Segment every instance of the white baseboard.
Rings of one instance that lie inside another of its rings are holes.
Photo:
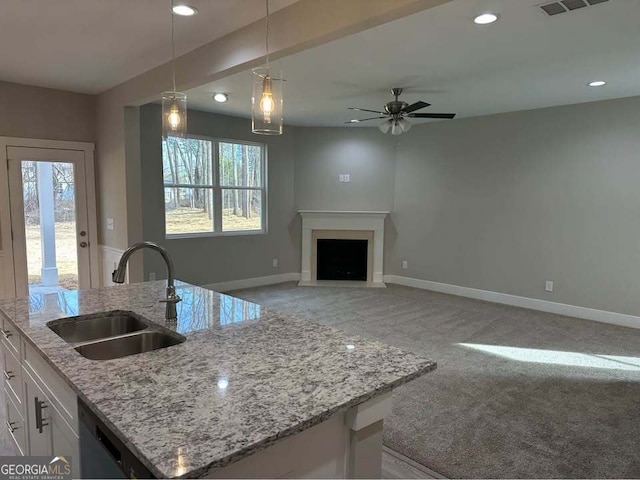
[[[565,304],[501,293],[471,288],[412,278],[394,275],[384,275],[384,282],[395,284],[482,300],[551,313],[632,328],[640,328],[640,317],[631,315]]]
[[[246,279],[223,282],[213,284],[201,285],[205,288],[220,292],[242,289],[287,282],[300,280],[300,273],[294,273],[292,272],[267,276],[250,278]]]

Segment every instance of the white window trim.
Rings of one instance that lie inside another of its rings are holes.
[[[224,138],[215,138],[206,136],[189,134],[185,138],[192,139],[210,141],[212,145],[212,164],[213,185],[165,184],[163,178],[163,193],[165,188],[194,188],[209,189],[213,191],[213,232],[166,233],[166,210],[164,210],[165,240],[177,240],[195,238],[261,235],[268,234],[268,206],[267,149],[264,143]],[[222,186],[220,180],[219,143],[230,143],[255,146],[261,148],[261,171],[262,187],[244,187]],[[222,231],[222,193],[224,189],[233,190],[261,190],[261,221],[262,229],[256,230],[242,230]]]

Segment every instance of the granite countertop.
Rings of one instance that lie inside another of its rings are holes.
[[[334,415],[435,369],[435,362],[393,347],[351,336],[340,331],[229,296],[180,282],[177,289],[183,301],[178,304],[178,322],[170,328],[187,338],[185,342],[168,348],[112,360],[94,361],[82,356],[45,325],[49,321],[72,316],[117,310],[132,311],[164,327],[164,305],[157,301],[164,296],[165,280],[147,283],[81,291],[68,291],[0,301],[0,310],[48,360],[88,406],[138,457],[159,478],[205,476],[210,469],[224,466],[325,420]]]

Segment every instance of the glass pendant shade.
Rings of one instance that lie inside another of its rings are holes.
[[[400,124],[398,120],[394,120],[391,127],[391,131],[392,135],[399,135],[403,133],[403,131]]]
[[[380,131],[385,134],[388,132],[391,127],[391,124],[393,120],[384,120],[379,126]]]
[[[253,69],[252,108],[252,132],[257,134],[270,135],[281,135],[283,132],[283,85],[284,81],[281,72],[274,72],[265,67],[262,67]]]
[[[412,125],[413,124],[403,118],[400,118],[398,121],[399,125],[403,132],[407,132],[411,129]]]
[[[164,140],[171,136],[184,137],[187,132],[187,98],[186,94],[179,92],[170,91],[162,93],[162,135]]]

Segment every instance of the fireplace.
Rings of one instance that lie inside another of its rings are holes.
[[[302,218],[302,268],[300,285],[321,285],[330,282],[362,282],[362,286],[385,287],[383,280],[384,219],[389,212],[364,212],[300,211]]]
[[[336,280],[367,281],[367,272],[368,240],[352,239],[317,239],[317,245],[316,250],[317,254],[316,273],[317,280]]]

